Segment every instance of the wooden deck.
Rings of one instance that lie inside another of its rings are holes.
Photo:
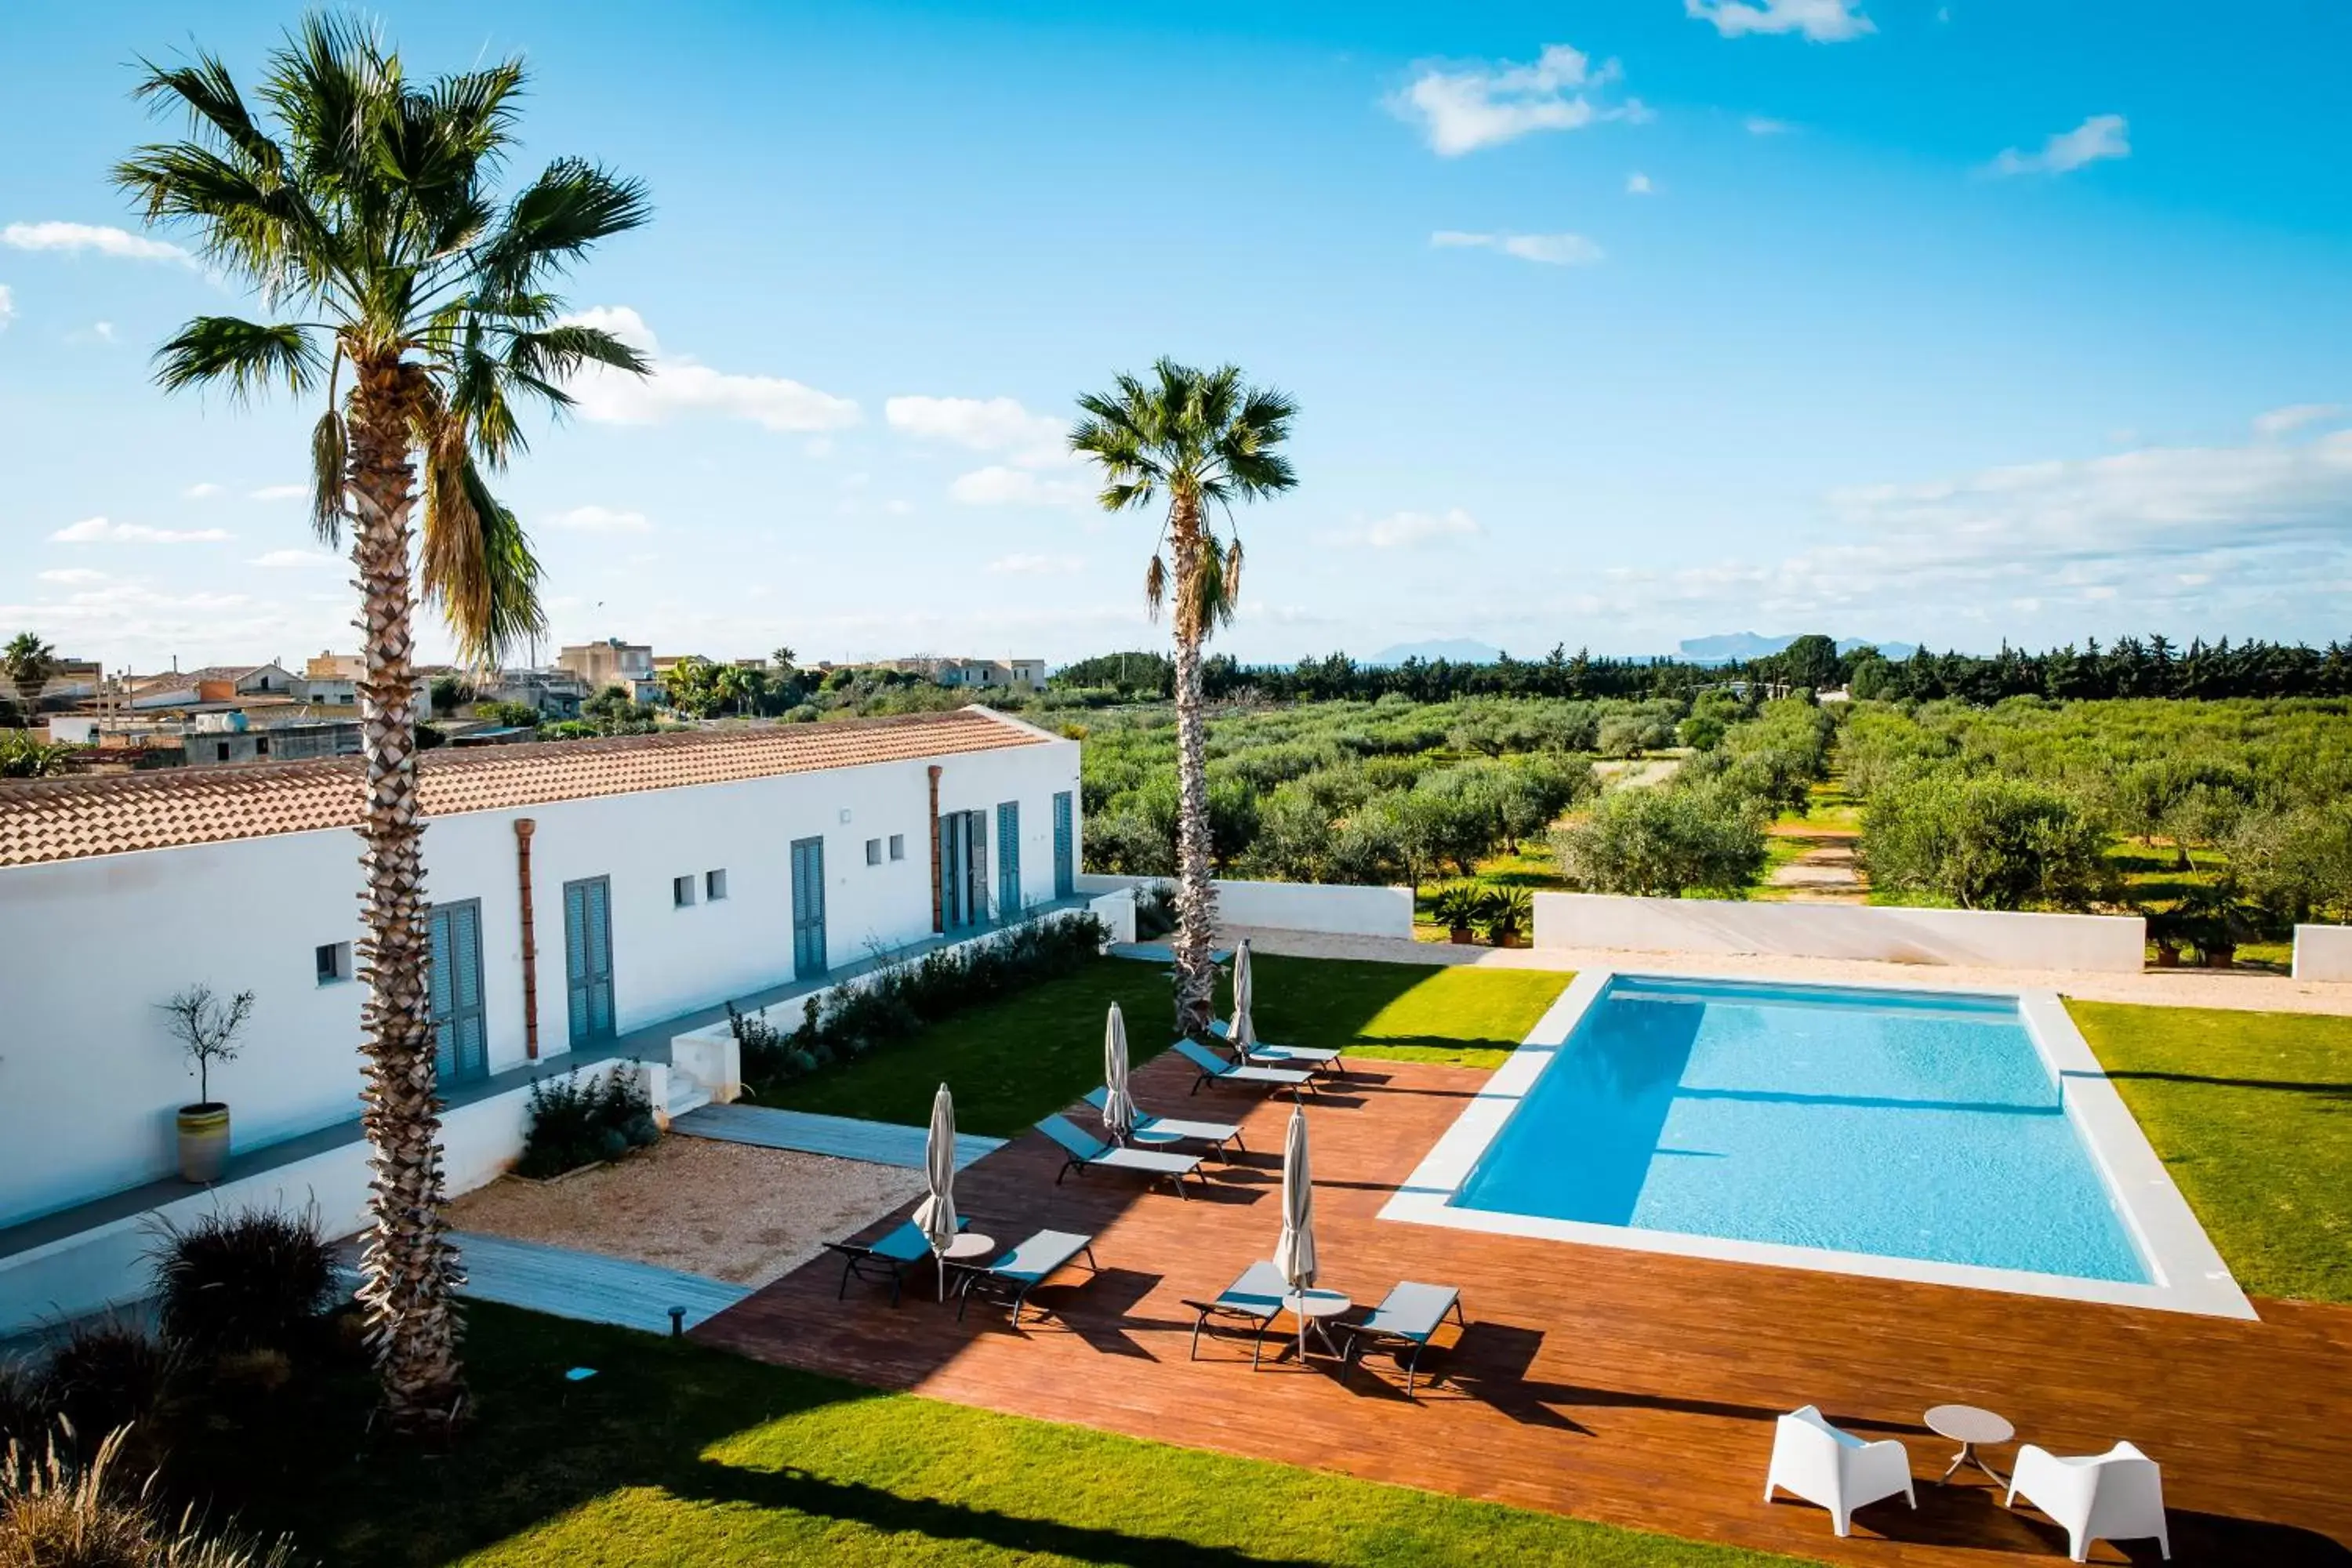
[[[2008,1414],[2026,1440],[2079,1454],[2129,1436],[2164,1466],[2177,1563],[2252,1565],[2352,1561],[2352,1309],[2262,1301],[2252,1323],[1459,1232],[1374,1217],[1485,1075],[1414,1064],[1366,1063],[1341,1092],[1309,1106],[1323,1283],[1369,1305],[1401,1278],[1459,1285],[1471,1327],[1425,1361],[1438,1384],[1410,1405],[1383,1361],[1343,1377],[1320,1359],[1251,1372],[1245,1345],[1204,1343],[1202,1361],[1187,1361],[1188,1297],[1207,1297],[1272,1249],[1278,1229],[1278,1152],[1209,1166],[1213,1193],[1187,1202],[1106,1173],[1054,1185],[1060,1156],[1031,1134],[964,1171],[957,1197],[974,1226],[1009,1244],[1040,1226],[1095,1232],[1102,1271],[1034,1298],[1066,1315],[1016,1331],[976,1302],[965,1324],[914,1290],[895,1311],[877,1289],[836,1303],[838,1265],[807,1265],[702,1325],[697,1337],[751,1355],[936,1397],[1704,1539],[1900,1568],[2063,1562],[2063,1535],[2034,1515],[2005,1512],[1987,1483],[1935,1486],[1951,1448],[1919,1425],[1930,1405],[1963,1400]],[[1903,1438],[1923,1484],[1916,1514],[1896,1501],[1864,1509],[1844,1542],[1817,1508],[1759,1500],[1774,1415],[1810,1402],[1868,1435]],[[1277,1152],[1286,1106],[1222,1089],[1187,1099],[1185,1076],[1163,1058],[1137,1074],[1138,1100],[1163,1114],[1235,1116],[1255,1150]],[[2097,1548],[2093,1561],[2157,1561],[2148,1542]]]

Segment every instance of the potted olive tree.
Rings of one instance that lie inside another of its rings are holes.
[[[238,1038],[256,1001],[250,989],[224,1001],[215,995],[209,985],[197,983],[160,1005],[173,1034],[179,1039],[199,1080],[199,1101],[181,1108],[177,1113],[178,1159],[183,1180],[207,1184],[220,1179],[230,1152],[230,1112],[227,1104],[211,1100],[207,1075],[212,1063],[233,1061],[240,1049]]]

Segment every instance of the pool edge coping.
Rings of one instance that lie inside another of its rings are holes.
[[[1976,992],[2011,1000],[2122,1219],[2157,1281],[2142,1284],[1647,1229],[1453,1206],[1452,1200],[1520,1103],[1612,980],[1642,972],[1594,967],[1580,972],[1437,1141],[1377,1215],[1381,1219],[1622,1249],[2251,1321],[2258,1315],[2054,990]],[[1841,984],[1833,989],[1912,993],[1900,987]],[[1747,984],[1743,976],[1667,976]]]

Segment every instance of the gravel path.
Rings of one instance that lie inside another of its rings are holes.
[[[848,1237],[924,1192],[920,1172],[673,1134],[618,1163],[542,1184],[509,1176],[451,1205],[453,1226],[626,1258],[746,1285],[764,1285],[818,1252],[825,1241]]]

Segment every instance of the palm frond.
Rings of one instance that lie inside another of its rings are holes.
[[[1167,590],[1167,570],[1163,558],[1155,552],[1149,563],[1145,583],[1145,592],[1148,612],[1153,619],[1157,619],[1165,605]]]
[[[225,64],[216,56],[199,52],[192,62],[173,67],[160,67],[142,58],[140,63],[146,74],[133,89],[134,98],[179,105],[187,111],[194,133],[231,152],[248,170],[274,175],[282,173],[286,163],[284,151],[256,123]]]
[[[482,275],[493,288],[526,289],[546,268],[561,269],[597,240],[640,226],[652,216],[646,187],[578,158],[559,159],[513,200],[499,230],[485,241],[477,262]]]
[[[345,473],[348,451],[348,435],[341,415],[331,405],[314,426],[311,439],[311,492],[310,521],[317,538],[331,546],[338,545],[344,514]]]
[[[197,316],[157,352],[156,379],[166,390],[176,391],[201,384],[226,383],[233,397],[243,401],[278,381],[298,395],[315,384],[324,366],[317,347],[307,330],[296,324],[258,323],[234,317]]]

